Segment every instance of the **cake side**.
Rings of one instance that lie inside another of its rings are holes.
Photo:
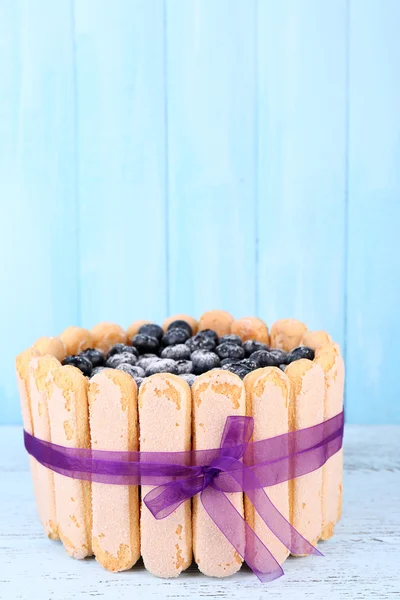
[[[88,414],[88,381],[76,367],[66,366],[57,369],[53,372],[52,391],[48,398],[48,407],[50,423],[51,441],[56,444],[71,448],[90,448],[90,438]],[[68,554],[77,559],[82,559],[92,554],[92,525],[91,482],[67,477],[54,472],[55,499],[56,507],[57,527],[60,538]]]
[[[193,450],[201,450],[219,447],[227,416],[246,414],[246,396],[243,382],[235,375],[229,372],[216,369],[201,375],[193,385],[192,390],[193,399],[192,446]],[[193,499],[193,548],[195,560],[201,572],[209,576],[224,577],[232,574],[238,571],[243,563],[242,558],[210,518],[197,495]],[[243,493],[227,493],[228,498],[240,514],[244,517]],[[244,525],[242,530],[235,534],[244,550],[245,538]]]
[[[32,357],[29,366],[29,382],[33,431],[34,435],[42,440],[51,442],[51,438],[50,421],[48,407],[49,400],[53,392],[53,377],[55,372],[61,365],[57,359],[49,355]],[[59,540],[56,511],[56,505],[54,479],[54,472],[40,464],[36,462],[36,473],[38,500],[38,511],[46,533],[52,539]]]
[[[245,378],[246,398],[246,414],[254,418],[254,431],[252,441],[258,441],[287,433],[288,429],[290,395],[290,382],[287,376],[279,369],[275,367],[267,367],[256,371]],[[273,555],[279,564],[283,564],[289,554],[288,550],[272,532],[255,510],[250,500],[245,493],[245,507],[246,521],[259,537]],[[288,521],[290,517],[289,508],[289,481],[283,482],[263,489],[274,505]]]
[[[140,446],[141,452],[175,452],[191,450],[191,414],[192,406],[190,389],[187,383],[175,375],[166,373],[151,375],[141,387],[139,397]],[[141,486],[141,517],[140,521],[141,541],[141,553],[146,569],[155,575],[162,577],[176,577],[192,563],[192,544],[191,503],[189,499],[163,519],[156,520],[142,500],[153,487],[149,486]]]
[[[21,411],[24,429],[30,434],[34,436],[34,429],[31,409],[30,386],[30,380],[29,373],[31,360],[41,354],[34,348],[28,348],[16,357],[16,373],[18,390],[20,399]],[[29,462],[33,485],[35,499],[39,518],[46,533],[45,523],[42,521],[43,510],[38,508],[41,498],[39,491],[39,484],[37,476],[37,461],[33,457],[29,455]]]
[[[321,539],[326,540],[333,536],[335,524],[341,517],[342,493],[343,459],[343,448],[329,458],[323,467],[322,510],[322,526]],[[340,413],[343,409],[344,375],[345,375],[344,362],[338,346],[330,343],[317,348],[315,362],[321,365],[325,375],[325,395],[324,420],[330,419]]]
[[[324,373],[320,365],[304,358],[290,364],[285,371],[291,382],[292,396],[289,413],[289,430],[293,431],[309,427],[322,422],[324,414],[324,404],[325,384]],[[315,546],[321,535],[322,525],[322,468],[289,481],[289,486],[291,513],[290,523],[313,545]]]
[[[92,545],[97,561],[106,569],[116,572],[130,569],[140,557],[139,528],[139,510],[138,487],[92,482],[92,512],[93,516]],[[137,387],[133,379],[127,374],[120,371],[106,369],[91,378],[89,389],[89,406],[91,441],[91,447],[96,450],[125,451],[138,451],[137,402]]]

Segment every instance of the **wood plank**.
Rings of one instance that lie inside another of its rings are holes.
[[[223,308],[238,317],[255,312],[255,78],[255,2],[246,0],[204,0],[198,3],[179,0],[167,3],[167,110],[168,114],[169,278],[170,295],[169,308],[171,313],[184,312],[198,316],[205,310]]]
[[[346,0],[328,0],[322,3],[317,0],[286,0],[275,2],[259,2],[258,28],[258,192],[257,235],[259,239],[258,286],[257,304],[259,316],[269,324],[279,318],[293,317],[305,322],[309,328],[326,330],[341,344],[344,340],[345,214],[346,145]]]
[[[83,0],[75,3],[78,121],[78,137],[81,269],[82,321],[88,327],[106,319],[127,326],[136,319],[153,319],[161,322],[166,315],[165,153],[163,37],[163,3],[144,0],[122,0],[114,3],[111,10],[108,0]]]
[[[399,277],[400,269],[400,150],[399,146],[400,126],[400,101],[399,68],[400,40],[398,34],[398,24],[400,20],[400,4],[395,0],[374,0],[360,1],[356,0],[351,3],[350,90],[349,168],[349,240],[347,321],[348,325],[347,364],[347,418],[350,422],[371,423],[391,423],[400,421],[397,374],[397,341],[400,335],[400,322],[398,318]]]
[[[2,258],[2,293],[0,297],[2,320],[1,332],[4,342],[0,348],[0,390],[1,420],[4,424],[21,422],[13,365],[14,357],[42,335],[56,335],[68,325],[79,320],[78,276],[78,252],[77,248],[74,147],[75,142],[74,113],[74,85],[71,4],[70,0],[45,0],[16,2],[8,1],[0,3],[0,196],[1,215],[0,224],[0,254]]]

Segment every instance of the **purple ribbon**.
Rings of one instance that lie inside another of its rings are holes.
[[[184,502],[198,494],[207,513],[228,540],[262,582],[271,581],[283,575],[283,570],[272,554],[233,505],[226,494],[234,492],[245,492],[260,516],[272,532],[292,554],[309,554],[322,555],[287,520],[271,502],[264,488],[307,474],[319,468],[342,447],[344,412],[317,425],[256,442],[250,442],[253,432],[254,422],[252,417],[232,416],[227,418],[219,449],[178,452],[132,452],[69,448],[41,440],[24,431],[25,448],[40,464],[64,476],[94,482],[121,485],[145,485],[156,486],[142,499],[156,519],[165,518]]]

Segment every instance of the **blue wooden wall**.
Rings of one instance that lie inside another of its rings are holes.
[[[347,364],[346,416],[350,423],[400,423],[400,405],[397,381],[400,329],[398,301],[400,286],[400,127],[399,38],[400,4],[399,0],[129,0],[0,0],[0,239],[1,273],[0,423],[20,422],[13,368],[13,356],[42,335],[57,334],[70,323],[90,327],[100,320],[114,320],[125,326],[138,317],[160,321],[168,314],[183,311],[195,315],[218,306],[238,316],[256,313],[268,321],[291,315],[306,321],[310,328],[326,328],[343,346]]]

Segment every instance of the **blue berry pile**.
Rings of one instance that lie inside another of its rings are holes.
[[[92,377],[105,368],[113,368],[127,373],[133,377],[139,388],[145,377],[158,373],[171,373],[181,376],[191,387],[197,376],[212,369],[219,368],[230,371],[243,379],[247,374],[256,369],[268,366],[274,366],[284,370],[289,363],[303,358],[314,360],[314,352],[310,347],[301,346],[288,353],[280,349],[271,349],[263,343],[253,340],[242,341],[239,336],[232,334],[224,335],[220,339],[214,330],[203,330],[194,335],[191,326],[183,320],[176,320],[170,324],[166,332],[157,324],[143,324],[131,341],[133,345],[115,344],[106,355],[96,349],[87,349],[78,355],[69,356],[64,359],[63,364],[72,365],[80,369],[85,376]]]

